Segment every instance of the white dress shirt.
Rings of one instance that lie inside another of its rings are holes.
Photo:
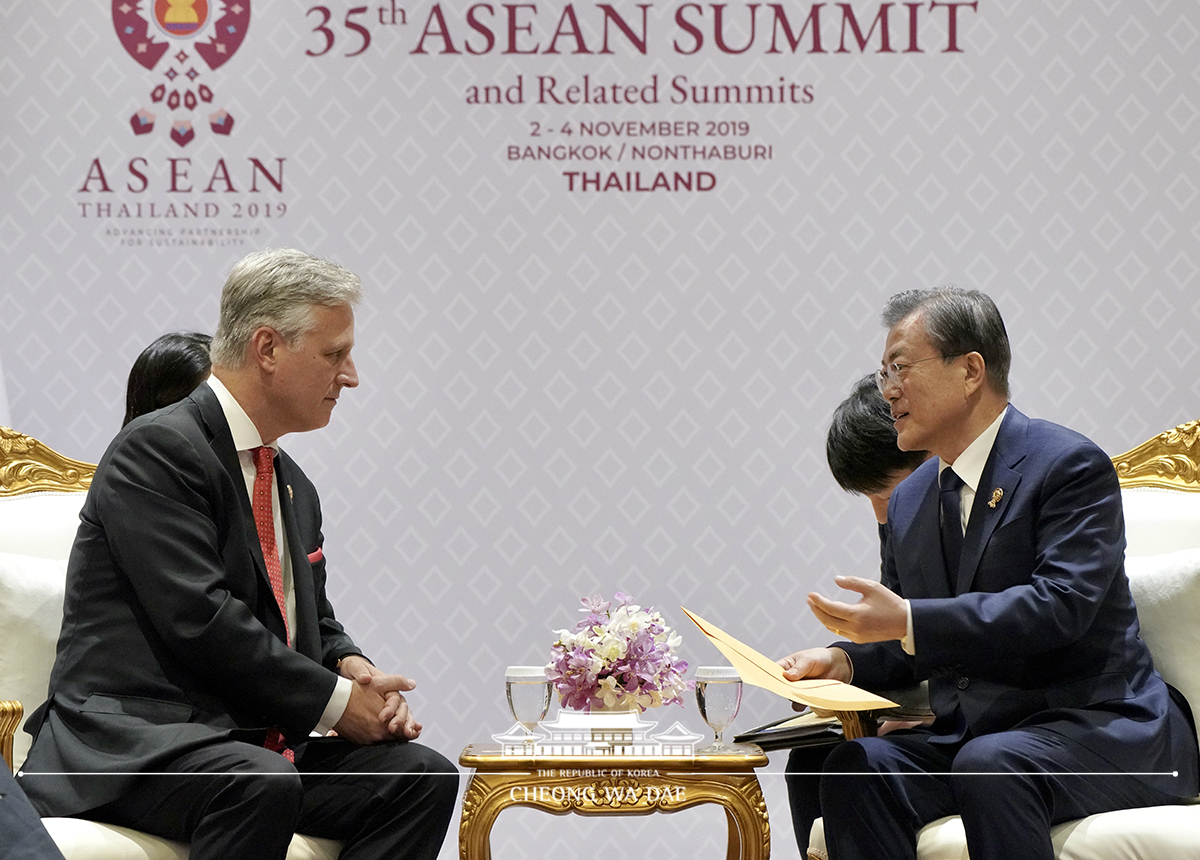
[[[256,471],[252,450],[264,445],[258,429],[232,394],[215,375],[210,375],[207,381],[221,406],[230,429],[245,482],[248,496],[252,500]],[[276,545],[279,551],[287,616],[288,630],[296,630],[296,600],[290,555],[282,522],[278,481],[272,481],[272,508]],[[353,682],[339,675],[337,684],[313,734],[324,735],[340,720],[349,701]],[[278,452],[278,446],[275,441],[266,445]]]

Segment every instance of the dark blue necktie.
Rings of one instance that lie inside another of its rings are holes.
[[[961,499],[960,492],[965,482],[948,466],[939,475],[941,514],[941,540],[951,592],[954,593],[957,586],[958,574],[963,545],[963,531],[961,521]]]

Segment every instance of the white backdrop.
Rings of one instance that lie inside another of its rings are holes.
[[[505,727],[503,666],[543,660],[556,627],[573,624],[580,595],[622,590],[667,612],[693,665],[719,660],[676,609],[681,603],[774,656],[826,640],[802,602],[839,572],[871,572],[878,554],[869,508],[833,485],[822,460],[827,417],[855,378],[877,366],[883,338],[876,313],[891,292],[949,281],[990,291],[1005,314],[1014,345],[1013,399],[1026,413],[1073,425],[1114,454],[1197,414],[1199,7],[1190,0],[981,0],[974,4],[825,4],[792,51],[769,6],[727,5],[716,42],[716,5],[652,2],[614,5],[604,54],[604,7],[560,2],[483,7],[462,3],[213,2],[198,36],[169,36],[152,22],[118,37],[151,3],[24,3],[0,2],[0,172],[2,179],[0,345],[12,424],[74,457],[96,460],[119,425],[125,373],[142,346],[167,329],[213,329],[219,288],[230,265],[251,248],[290,244],[340,261],[361,273],[369,294],[358,315],[360,388],[344,396],[328,429],[284,442],[323,490],[328,552],[340,616],[376,661],[415,676],[426,741],[449,755]],[[721,856],[724,816],[706,809],[668,818],[589,821],[507,812],[494,831],[496,858],[581,857],[630,846],[659,857]],[[777,753],[765,776],[777,857],[795,857]],[[770,85],[773,103],[672,103],[677,78],[751,99]],[[737,727],[782,715],[779,699],[749,690]],[[563,101],[569,86],[587,86],[588,103],[538,103],[548,77]],[[676,179],[690,174],[693,190],[626,191]],[[815,6],[782,6],[795,35]],[[702,728],[693,704],[669,717]],[[887,52],[877,17],[889,9]]]

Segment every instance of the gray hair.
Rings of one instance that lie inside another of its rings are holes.
[[[220,303],[220,317],[211,347],[212,364],[237,369],[244,364],[246,348],[254,332],[261,326],[268,326],[276,330],[290,347],[313,328],[313,306],[333,307],[356,304],[362,297],[362,285],[358,276],[338,264],[317,258],[295,249],[268,249],[250,254],[234,265],[223,288]]]
[[[945,358],[976,352],[983,357],[989,382],[993,390],[1007,398],[1009,394],[1008,377],[1011,365],[1011,350],[1008,337],[1000,312],[990,297],[977,290],[965,290],[950,284],[927,290],[911,290],[894,295],[888,301],[881,315],[881,321],[887,330],[918,313],[929,339]]]

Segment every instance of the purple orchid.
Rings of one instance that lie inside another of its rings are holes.
[[[683,704],[682,695],[693,683],[684,679],[688,663],[676,658],[675,650],[681,641],[656,610],[635,605],[631,596],[617,591],[612,602],[602,600],[599,595],[582,598],[580,611],[587,614],[572,631],[559,630],[557,640],[553,643],[547,673],[557,690],[563,707],[586,710],[619,704],[636,705],[640,711],[663,704]]]

